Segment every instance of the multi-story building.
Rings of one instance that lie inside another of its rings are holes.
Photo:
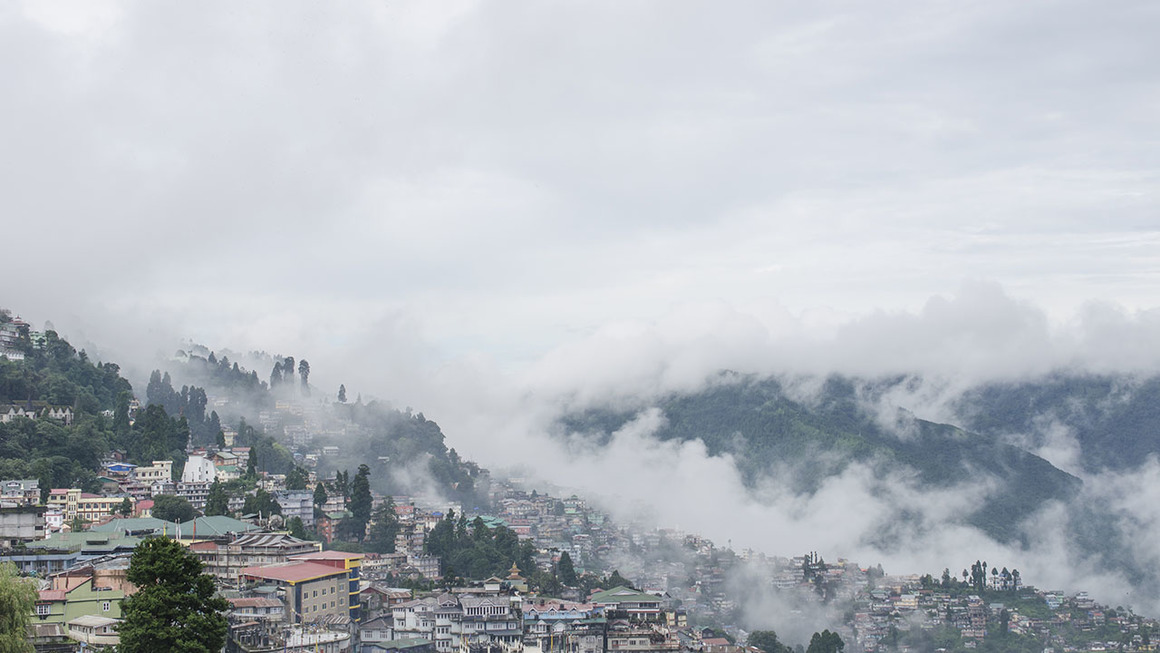
[[[314,514],[313,493],[305,490],[297,490],[295,491],[278,491],[273,496],[281,508],[283,516],[287,522],[293,517],[299,517],[306,528],[314,528]]]
[[[160,481],[172,481],[172,469],[173,461],[169,460],[154,460],[150,466],[145,466],[137,467],[133,473],[134,479],[145,484],[151,484]]]
[[[361,622],[360,585],[363,555],[336,551],[317,551],[293,556],[293,560],[320,564],[341,570],[347,574],[346,604],[351,622]]]
[[[182,471],[182,481],[188,483],[197,482],[212,483],[216,477],[216,467],[213,461],[204,455],[198,454],[191,454],[188,459]]]
[[[241,572],[241,578],[248,583],[254,584],[269,583],[277,586],[277,592],[284,604],[286,621],[293,623],[305,623],[318,622],[330,616],[344,617],[349,615],[349,575],[347,570],[315,562],[289,562],[279,564],[244,568]]]
[[[11,480],[0,482],[0,501],[7,503],[15,503],[19,505],[36,505],[40,503],[40,494],[39,481],[35,478],[25,480]]]
[[[503,596],[465,596],[460,599],[462,611],[462,621],[459,636],[461,650],[473,650],[501,648],[509,650],[522,647],[523,630],[521,618],[513,606],[511,597]]]
[[[61,510],[65,521],[68,522],[78,517],[89,522],[96,521],[103,517],[112,516],[122,505],[124,500],[128,498],[131,505],[135,502],[131,497],[123,496],[110,496],[85,493],[77,488],[66,489],[62,488],[51,489],[48,498],[48,507]]]
[[[45,515],[46,510],[45,506],[23,505],[0,506],[0,546],[11,548],[23,543],[27,543],[44,539],[46,526]]]
[[[228,543],[211,541],[197,542],[190,545],[190,549],[203,563],[205,572],[223,580],[236,581],[245,567],[257,567],[288,562],[293,556],[319,551],[320,543],[297,539],[289,535],[280,533],[246,533],[238,536]]]

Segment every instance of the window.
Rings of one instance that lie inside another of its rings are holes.
[[[51,604],[37,604],[36,609],[36,614],[39,616],[46,616],[51,614]]]
[[[111,602],[109,601],[104,601],[101,603],[101,607],[102,611],[107,612],[111,609]]]

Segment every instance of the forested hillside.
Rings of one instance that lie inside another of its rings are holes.
[[[916,474],[920,483],[931,488],[941,488],[976,479],[997,482],[1001,489],[964,519],[1003,541],[1018,538],[1018,522],[1049,500],[1071,498],[1078,490],[1081,482],[1041,458],[1003,442],[994,435],[970,433],[954,426],[919,420],[900,409],[888,424],[861,399],[856,382],[840,377],[831,377],[807,398],[793,398],[780,379],[725,375],[698,393],[669,395],[656,403],[666,420],[655,436],[663,440],[703,440],[710,455],[732,454],[745,481],[751,486],[774,471],[800,492],[813,492],[825,478],[837,474],[855,461],[872,464],[883,473],[905,470]],[[597,410],[567,416],[561,424],[566,430],[595,433],[606,439],[637,412]]]
[[[1095,472],[1104,469],[1120,470],[1137,466],[1151,455],[1160,453],[1160,377],[1138,377],[1127,375],[1097,375],[1060,372],[1040,379],[1017,382],[988,383],[966,392],[956,404],[963,427],[988,435],[999,436],[1014,434],[1030,436],[1041,444],[1043,431],[1053,425],[1061,425],[1074,435],[1081,449],[1080,462],[1085,470]]]

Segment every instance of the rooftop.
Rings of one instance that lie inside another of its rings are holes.
[[[262,566],[249,567],[242,569],[242,576],[287,582],[292,584],[321,578],[339,575],[346,576],[348,571],[331,566],[310,562],[293,562]]]

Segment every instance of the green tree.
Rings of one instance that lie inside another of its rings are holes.
[[[381,506],[377,508],[372,515],[368,536],[369,542],[369,550],[380,553],[395,553],[395,539],[399,530],[399,524],[393,500],[389,495]]]
[[[229,496],[220,480],[215,480],[211,486],[208,494],[205,509],[205,516],[227,515],[229,512],[228,508]]]
[[[621,586],[630,588],[631,589],[636,589],[631,582],[619,574],[618,570],[613,570],[613,572],[605,579],[606,589],[610,589]]]
[[[33,645],[28,641],[27,630],[38,596],[36,586],[28,580],[20,577],[16,568],[12,563],[6,562],[0,565],[0,653],[23,653],[33,651]]]
[[[293,516],[288,520],[286,525],[289,534],[293,537],[304,540],[309,538],[304,523],[301,518],[297,516]]]
[[[298,369],[300,378],[302,393],[305,397],[310,395],[308,379],[310,372],[310,365],[304,358],[299,362]]]
[[[337,398],[340,403],[346,403],[346,389],[344,384],[340,384],[340,387],[338,391]]]
[[[158,519],[170,522],[185,522],[193,519],[198,515],[188,499],[172,495],[158,495],[153,498],[154,503],[151,514]]]
[[[169,538],[149,538],[136,547],[126,577],[139,590],[122,602],[123,621],[119,627],[121,644],[117,649],[123,653],[154,653],[161,651],[188,653],[215,653],[225,647],[228,622],[223,613],[230,606],[226,600],[215,595],[214,579],[202,572],[202,563],[180,544]]]
[[[576,586],[577,578],[573,562],[569,553],[565,550],[561,555],[557,567],[557,576],[559,580],[563,585],[571,587]]]
[[[300,466],[295,465],[293,469],[287,474],[285,484],[287,490],[306,490],[309,479],[309,472]]]
[[[122,517],[130,517],[133,511],[133,506],[132,502],[129,497],[125,497],[121,503],[117,511]]]
[[[779,641],[775,630],[756,630],[749,634],[747,645],[761,650],[765,653],[790,653],[791,649]]]
[[[361,526],[361,534],[357,539],[361,543],[365,536],[365,528],[370,519],[372,507],[372,500],[369,483],[369,467],[365,464],[361,464],[351,485],[350,510],[352,514],[352,519],[356,525]]]
[[[313,499],[313,504],[320,509],[323,507],[329,498],[322,482],[318,482],[314,490]]]
[[[257,471],[257,456],[255,447],[251,447],[248,456],[246,468],[246,475],[248,478],[252,478],[256,477]]]
[[[252,495],[248,495],[245,499],[242,511],[246,514],[261,514],[263,517],[267,518],[274,514],[282,514],[282,509],[272,495],[263,489],[259,489]]]
[[[836,632],[832,632],[827,629],[820,633],[815,632],[812,637],[806,653],[842,653],[844,650],[845,643]]]

